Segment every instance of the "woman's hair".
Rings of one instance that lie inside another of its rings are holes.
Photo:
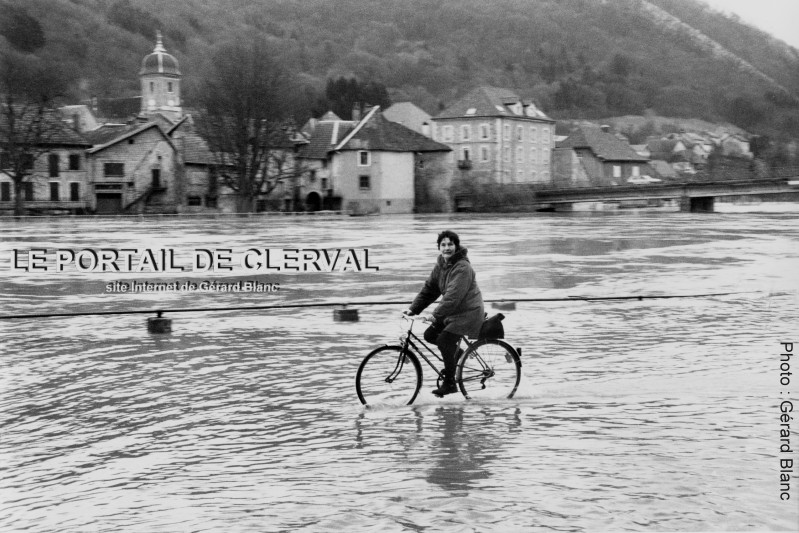
[[[456,245],[456,249],[460,249],[460,240],[457,234],[450,230],[445,230],[438,234],[437,241],[437,246],[440,246],[441,242],[444,238],[448,238]]]

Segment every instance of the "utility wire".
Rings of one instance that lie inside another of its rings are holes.
[[[155,314],[159,317],[166,313],[214,312],[221,311],[245,311],[287,309],[322,307],[338,307],[345,308],[352,306],[410,305],[408,301],[352,301],[350,302],[329,302],[267,305],[259,306],[242,306],[218,307],[162,309],[83,312],[79,313],[40,313],[32,314],[0,315],[0,320],[40,318],[119,315],[134,314]],[[752,292],[726,292],[722,293],[691,294],[685,295],[639,295],[598,297],[582,296],[572,296],[564,298],[521,298],[484,300],[487,303],[561,302],[566,301],[580,301],[584,302],[597,301],[661,299],[692,298],[702,298],[733,295],[748,294]]]

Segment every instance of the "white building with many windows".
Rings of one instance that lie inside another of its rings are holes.
[[[479,87],[452,104],[433,119],[433,139],[452,147],[451,164],[460,170],[463,178],[478,183],[551,183],[551,156],[554,145],[555,121],[546,115],[531,102],[523,100],[511,90],[492,87]]]

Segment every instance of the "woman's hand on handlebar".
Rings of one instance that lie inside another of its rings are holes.
[[[416,320],[421,322],[433,324],[434,320],[432,315],[418,315],[410,310],[411,309],[407,309],[402,312],[402,317],[406,319]]]

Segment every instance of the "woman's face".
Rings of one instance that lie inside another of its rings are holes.
[[[445,259],[449,259],[456,251],[457,247],[448,237],[444,237],[441,241],[439,245],[439,250],[441,254]]]

